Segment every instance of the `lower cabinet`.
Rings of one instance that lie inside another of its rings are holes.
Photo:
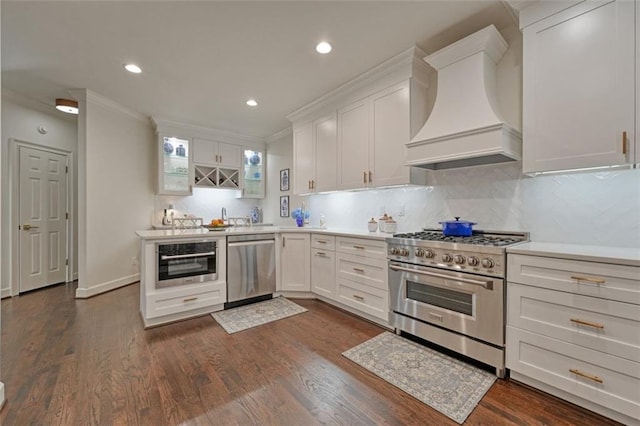
[[[311,291],[317,295],[332,299],[336,299],[336,274],[335,237],[322,235],[312,234],[311,239]]]
[[[297,233],[285,233],[281,234],[281,262],[280,285],[279,290],[286,291],[308,292],[311,290],[310,257],[310,235],[307,233],[295,232]]]
[[[508,254],[508,265],[506,348],[506,366],[512,371],[510,377],[627,424],[640,424],[640,328],[640,267],[528,255]]]

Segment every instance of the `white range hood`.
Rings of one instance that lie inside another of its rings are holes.
[[[421,167],[435,170],[519,160],[521,159],[521,133],[507,125],[499,112],[496,94],[496,64],[505,52],[508,45],[494,26],[491,25],[424,58],[426,62],[438,71],[437,95],[434,107],[424,126],[407,145],[407,165]]]

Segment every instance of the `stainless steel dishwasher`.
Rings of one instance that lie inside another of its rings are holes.
[[[231,308],[246,303],[271,298],[276,289],[275,256],[275,233],[263,234],[232,235],[227,237],[227,302],[224,308]]]

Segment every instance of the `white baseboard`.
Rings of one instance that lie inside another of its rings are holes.
[[[4,298],[11,297],[11,289],[9,288],[3,288],[1,289],[0,290],[0,298]]]
[[[140,280],[140,274],[136,273],[131,275],[114,280],[92,286],[88,288],[77,288],[76,293],[76,298],[82,299],[87,298],[119,288],[130,284],[136,282]]]
[[[4,406],[5,400],[5,392],[4,385],[1,381],[0,384],[0,409]]]

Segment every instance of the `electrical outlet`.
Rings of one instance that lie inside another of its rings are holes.
[[[131,262],[132,266],[137,267],[138,265],[138,260],[137,256],[133,256],[135,257],[132,257]]]
[[[404,216],[405,214],[405,204],[404,206],[403,204],[399,206],[397,215],[400,216]]]

